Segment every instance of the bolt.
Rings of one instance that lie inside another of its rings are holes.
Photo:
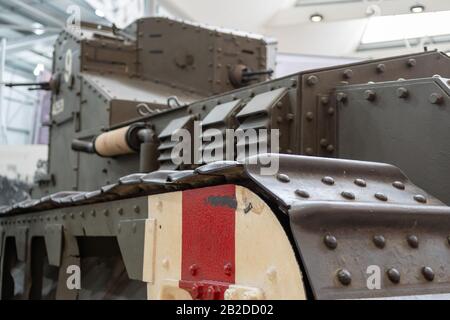
[[[326,235],[324,238],[324,242],[327,247],[332,250],[336,249],[337,245],[337,240],[334,236],[330,235]]]
[[[397,95],[399,98],[403,98],[404,99],[408,97],[409,93],[409,92],[406,88],[402,87],[399,87],[397,90]]]
[[[397,269],[393,268],[391,268],[387,270],[387,275],[390,281],[396,284],[400,282],[400,277],[401,279],[400,273]]]
[[[380,235],[376,235],[373,237],[373,241],[375,245],[375,246],[381,249],[385,247],[386,240],[385,240],[384,236]]]
[[[365,180],[361,179],[355,179],[354,181],[355,185],[362,187],[366,187],[366,185],[367,185]]]
[[[351,284],[351,274],[348,270],[344,269],[339,269],[337,273],[337,277],[339,281],[342,285],[347,286]]]
[[[433,269],[430,267],[427,266],[422,268],[422,273],[425,279],[431,282],[432,281],[434,280],[435,275]]]

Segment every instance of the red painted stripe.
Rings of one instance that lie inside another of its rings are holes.
[[[206,282],[213,282],[227,284],[235,283],[235,211],[237,203],[234,184],[183,191],[182,201],[182,283],[197,283],[201,285]]]

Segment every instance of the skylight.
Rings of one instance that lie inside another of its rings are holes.
[[[432,12],[411,14],[384,16],[379,16],[370,18],[366,29],[361,41],[362,44],[369,44],[407,39],[420,38],[435,36],[446,35],[450,34],[450,11],[442,11],[438,12]]]

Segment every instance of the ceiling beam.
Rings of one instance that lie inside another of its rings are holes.
[[[57,34],[53,33],[46,33],[48,34],[39,35],[35,35],[25,36],[16,40],[12,40],[8,42],[7,49],[7,53],[9,54],[31,49],[35,44],[45,42],[52,42],[56,40],[57,36]]]
[[[2,0],[2,1],[6,7],[10,8],[10,10],[15,12],[20,11],[22,12],[34,20],[38,21],[43,24],[46,25],[60,27],[65,27],[65,21],[64,21],[44,12],[41,10],[31,5],[26,3],[22,0],[15,0],[12,4],[6,3]]]

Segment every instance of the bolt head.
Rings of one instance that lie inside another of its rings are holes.
[[[365,180],[361,179],[355,179],[354,181],[355,185],[359,186],[360,187],[366,187],[367,185]]]
[[[408,67],[412,67],[416,66],[417,62],[416,59],[410,58],[412,59],[408,59],[407,63]]]

